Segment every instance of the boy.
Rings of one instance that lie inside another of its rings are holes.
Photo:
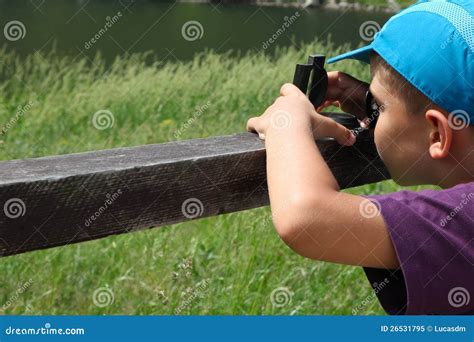
[[[474,2],[470,0],[434,1],[418,2],[392,17],[376,35],[371,44],[331,59],[328,63],[351,57],[371,64],[371,86],[341,72],[328,72],[329,84],[325,102],[317,110],[299,89],[291,84],[282,85],[281,95],[261,116],[249,119],[247,129],[258,133],[265,141],[267,157],[267,178],[274,225],[282,240],[298,253],[309,258],[364,267],[365,272],[374,289],[383,282],[385,287],[376,293],[384,309],[391,314],[474,314],[474,248]],[[362,120],[366,117],[365,98],[367,90],[373,95],[373,106],[378,106],[378,119],[375,130],[375,145],[393,179],[400,185],[430,184],[439,185],[442,190],[404,191],[383,195],[357,196],[342,192],[315,144],[315,138],[330,136],[345,145],[352,145],[356,138],[348,129],[317,113],[332,103]]]

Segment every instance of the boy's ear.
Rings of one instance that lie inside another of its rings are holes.
[[[448,118],[445,114],[438,110],[434,109],[430,109],[425,113],[425,117],[429,124],[429,143],[430,145],[429,150],[430,154],[433,159],[442,159],[448,156],[451,146],[453,135],[453,131],[449,124]]]

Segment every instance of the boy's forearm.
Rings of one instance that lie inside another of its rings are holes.
[[[294,243],[296,234],[300,234],[314,221],[314,214],[320,212],[323,203],[338,194],[339,186],[337,182],[319,151],[314,138],[311,125],[300,125],[295,129],[298,123],[294,123],[293,129],[273,129],[268,131],[265,140],[267,156],[267,178],[273,222],[276,229],[281,238],[288,244]]]
[[[302,203],[313,203],[318,199],[324,199],[339,192],[339,186],[337,182],[318,149],[312,131],[311,125],[302,125],[297,128],[273,129],[267,132],[265,143],[267,156],[267,178],[271,205],[274,218],[278,218],[278,213],[290,205]]]

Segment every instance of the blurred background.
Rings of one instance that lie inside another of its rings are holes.
[[[361,42],[359,30],[363,22],[374,21],[381,26],[397,9],[393,1],[375,0],[344,2],[329,1],[310,7],[304,7],[304,3],[285,1],[266,2],[262,4],[251,4],[251,1],[236,1],[204,3],[133,0],[114,1],[110,0],[2,0],[0,4],[0,20],[4,25],[12,20],[17,20],[24,24],[26,34],[20,39],[13,41],[4,40],[5,44],[21,56],[25,56],[40,51],[46,52],[55,47],[60,55],[83,56],[91,58],[99,51],[108,62],[119,55],[148,51],[154,51],[160,59],[187,61],[196,53],[206,48],[221,52],[232,50],[266,52],[273,52],[276,46],[286,46],[302,44],[316,40],[321,41],[331,35],[335,44],[350,43],[353,47]],[[288,27],[277,44],[270,44],[266,49],[263,44],[283,25],[285,17],[291,18],[297,11],[301,15]],[[199,38],[190,42],[181,36],[182,25],[190,21],[197,21],[203,28],[197,27]],[[99,39],[93,43],[89,42],[96,34]]]

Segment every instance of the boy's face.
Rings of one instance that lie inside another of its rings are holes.
[[[375,142],[378,151],[393,179],[399,184],[404,185],[422,184],[426,180],[422,167],[424,159],[429,157],[429,136],[427,123],[422,113],[408,113],[405,104],[398,98],[396,93],[392,92],[385,86],[378,73],[376,73],[373,78],[369,88],[374,97],[374,99],[381,108],[375,130]]]

